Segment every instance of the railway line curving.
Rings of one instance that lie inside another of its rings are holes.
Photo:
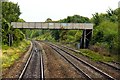
[[[101,78],[110,79],[110,80],[115,80],[116,79],[109,75],[108,74],[97,68],[98,68],[88,63],[85,61],[69,53],[70,53],[53,44],[50,44],[50,45],[53,49],[56,50],[60,55],[62,55],[63,57],[65,57],[65,54],[63,55],[63,53],[61,53],[60,51],[58,51],[58,49],[64,52],[65,53],[75,59],[78,60],[78,63],[75,64],[78,64],[79,62],[84,64],[84,66],[90,67],[91,69],[93,69],[93,72],[96,71],[96,73],[93,74],[97,74],[98,75],[97,77],[99,78],[101,74],[102,77]],[[90,77],[90,80],[91,78],[94,78],[93,76]],[[87,75],[91,75],[87,73]],[[71,62],[69,61],[69,62]],[[68,57],[68,56],[67,56]],[[68,60],[67,60],[68,61]],[[95,78],[96,78],[96,77]]]
[[[18,80],[29,79],[39,79],[43,80],[44,78],[44,70],[43,66],[44,68],[43,64],[43,60],[41,51],[39,47],[39,44],[35,41],[32,42],[33,45],[30,55],[27,61],[26,62],[26,63],[18,79]]]

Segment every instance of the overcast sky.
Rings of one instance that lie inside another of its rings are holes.
[[[72,16],[76,14],[87,17],[91,18],[92,16],[92,14],[96,13],[94,12],[102,13],[106,13],[106,11],[110,8],[114,10],[114,9],[118,8],[118,3],[120,0],[8,0],[16,3],[18,2],[18,4],[20,7],[22,13],[20,17],[21,18],[28,22],[44,22],[47,18],[51,18],[53,20],[59,20],[67,17],[68,16]]]

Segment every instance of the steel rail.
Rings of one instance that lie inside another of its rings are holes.
[[[41,64],[40,62],[41,70],[41,80],[44,80],[44,68],[43,55],[41,55],[45,53],[43,48],[39,42],[37,41],[35,42],[39,45],[41,50],[38,50],[41,52],[40,56],[40,60]]]
[[[18,80],[22,80],[23,76],[24,75],[27,68],[29,64],[33,54],[33,48],[32,46],[32,51],[29,53],[31,53],[28,59],[27,60],[25,65],[18,79]]]
[[[56,49],[52,46],[49,46],[53,49],[59,54],[72,65],[73,65],[73,67],[81,73],[82,71],[82,73],[87,79],[88,80],[94,80],[87,74],[83,72],[85,71],[83,71],[73,63],[62,54]]]
[[[41,63],[40,65],[41,67],[41,79],[44,80],[44,71],[43,60],[43,55],[41,53],[40,58],[41,56],[41,61],[40,59]]]
[[[114,69],[120,71],[120,68],[118,68],[105,62],[99,61],[101,63],[113,68]]]
[[[114,69],[120,71],[120,68],[118,68],[114,66],[104,62],[99,61],[101,62],[99,63],[102,63],[113,68]],[[68,47],[61,45],[63,47],[74,52],[79,53],[79,52],[82,53],[80,51],[72,49],[73,48],[68,48]],[[117,64],[117,63],[116,62],[116,64]]]
[[[63,51],[77,60],[87,65],[96,71],[105,76],[109,79],[112,80],[116,80],[114,78],[101,70],[87,62],[75,56],[64,50],[57,46],[57,45],[49,43],[49,44],[54,46],[58,48]]]
[[[33,51],[34,51],[32,46],[31,54],[30,54],[28,59],[27,60],[25,65],[18,79],[18,80],[22,80],[25,73],[29,64],[31,59],[33,55]],[[40,70],[41,74],[40,77],[41,75],[40,80],[44,80],[44,72],[43,61],[43,57],[41,53],[40,56]],[[34,42],[35,43],[37,44],[38,43]],[[36,44],[32,45],[34,46]],[[38,51],[40,52],[39,49]]]
[[[111,61],[114,63],[120,65],[120,63],[119,62]]]

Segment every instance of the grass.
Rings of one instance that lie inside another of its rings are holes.
[[[23,42],[22,40],[19,44],[18,42],[19,46],[13,45],[12,47],[6,46],[8,45],[3,45],[2,48],[2,68],[4,69],[10,67],[13,63],[19,59],[21,55],[25,52],[27,47],[30,45],[30,41],[23,40]]]
[[[81,54],[88,57],[93,60],[96,61],[102,61],[106,62],[117,61],[118,60],[117,56],[118,58],[118,55],[106,56],[100,54],[96,52],[92,51],[88,49],[80,49],[80,50],[82,53]]]
[[[88,57],[89,58],[94,61],[99,61],[108,62],[115,61],[119,62],[120,60],[120,55],[116,54],[109,53],[111,54],[109,56],[108,53],[103,50],[103,51],[101,52],[105,54],[101,54],[100,52],[96,52],[89,49],[80,49],[78,50],[83,53],[79,53],[81,54]],[[76,48],[75,47],[73,44],[65,44],[68,46],[74,49],[78,49]],[[78,53],[77,55],[79,55]]]

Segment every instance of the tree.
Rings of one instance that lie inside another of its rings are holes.
[[[20,9],[18,5],[19,4],[16,4],[12,2],[3,2],[2,5],[2,14],[3,18],[7,20],[7,21],[11,23],[11,22],[15,22],[18,21],[20,14],[21,14]]]
[[[52,22],[52,19],[50,18],[46,18],[48,19],[44,22]]]
[[[51,32],[53,38],[54,36],[54,38],[57,42],[60,38],[60,31],[58,30],[52,30]]]
[[[90,21],[89,18],[78,15],[68,16],[68,17],[60,20],[58,21],[63,23],[89,23]],[[74,36],[73,33],[76,34],[77,37],[78,32],[77,31],[71,31],[71,30],[68,31],[68,30],[63,30],[63,31],[59,32],[60,40],[64,40],[65,41],[65,40],[68,40],[69,41],[68,39],[70,39],[74,41],[79,41],[80,40],[80,37],[79,37],[79,39],[78,38],[74,38],[75,40],[73,40],[73,37],[70,36]],[[79,36],[81,36],[80,34]],[[81,33],[81,32],[80,32]],[[71,34],[72,33],[72,34]],[[77,33],[77,34],[76,34]]]
[[[20,10],[19,6],[17,6],[19,5],[12,2],[2,2],[2,18],[3,16],[2,21],[2,40],[4,44],[8,44],[9,33],[10,34],[14,35],[14,43],[16,41],[20,41],[24,39],[24,35],[20,29],[13,29],[11,25],[11,22],[15,22],[20,21],[19,17],[21,13]]]
[[[4,44],[8,44],[8,35],[11,33],[10,30],[11,27],[9,22],[7,22],[3,17],[2,22],[2,41]]]
[[[73,15],[75,16],[69,16],[66,18],[58,21],[61,22],[66,23],[64,22],[69,23],[86,23],[90,22],[89,18],[78,15]]]
[[[99,13],[92,14],[93,16],[93,21],[96,27],[97,26],[98,26],[100,22],[100,18],[98,14]]]

